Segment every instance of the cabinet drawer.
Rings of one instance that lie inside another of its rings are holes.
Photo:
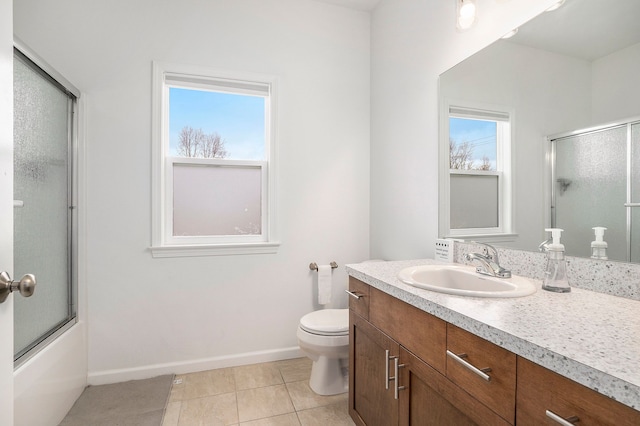
[[[516,365],[516,355],[494,344],[450,324],[447,324],[447,343],[446,376],[455,383],[513,425],[515,419]],[[485,376],[483,379],[482,374],[485,368]]]
[[[349,291],[356,296],[349,295],[349,309],[368,321],[369,318],[369,312],[370,286],[355,278],[349,276]]]
[[[401,380],[399,384],[404,387],[400,392],[400,425],[444,425],[467,426],[476,425],[509,426],[509,423],[438,372],[411,353],[400,346],[400,362],[404,366],[400,371]]]
[[[404,347],[436,369],[444,374],[445,368],[446,322],[417,308],[374,288],[370,288],[370,299],[369,314],[370,322],[392,338],[401,343]]]
[[[517,425],[558,425],[559,423],[553,420],[547,415],[547,411],[565,419],[572,417],[577,417],[576,425],[584,426],[595,425],[640,425],[640,412],[611,399],[599,393],[521,357],[518,357],[517,364],[518,373],[517,396]]]

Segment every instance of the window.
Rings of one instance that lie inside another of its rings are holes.
[[[512,226],[511,203],[511,129],[512,113],[503,111],[463,107],[451,104],[447,106],[446,122],[442,123],[448,140],[442,142],[446,156],[442,169],[447,171],[441,175],[444,185],[441,186],[441,235],[453,237],[471,236],[476,237],[510,234]]]
[[[269,77],[216,72],[201,68],[154,63],[154,105],[153,143],[154,171],[153,230],[152,253],[154,257],[257,253],[270,253],[277,249],[278,243],[275,239],[275,139],[274,131],[275,79]]]

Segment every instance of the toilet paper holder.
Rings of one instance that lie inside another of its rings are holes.
[[[313,262],[309,264],[309,269],[313,271],[317,271],[318,270],[318,266],[317,263]],[[338,268],[338,264],[334,261],[333,260],[330,264],[331,268],[334,269]]]

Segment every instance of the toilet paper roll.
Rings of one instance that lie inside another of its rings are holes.
[[[331,300],[332,286],[332,269],[330,265],[319,265],[318,268],[318,304],[323,305],[329,304]]]

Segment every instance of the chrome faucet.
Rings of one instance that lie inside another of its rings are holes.
[[[494,247],[488,244],[473,242],[474,243],[484,246],[484,253],[470,253],[466,254],[465,259],[468,261],[476,260],[481,263],[481,266],[476,267],[476,272],[482,274],[502,278],[511,278],[511,271],[504,269],[499,265],[498,252]]]

